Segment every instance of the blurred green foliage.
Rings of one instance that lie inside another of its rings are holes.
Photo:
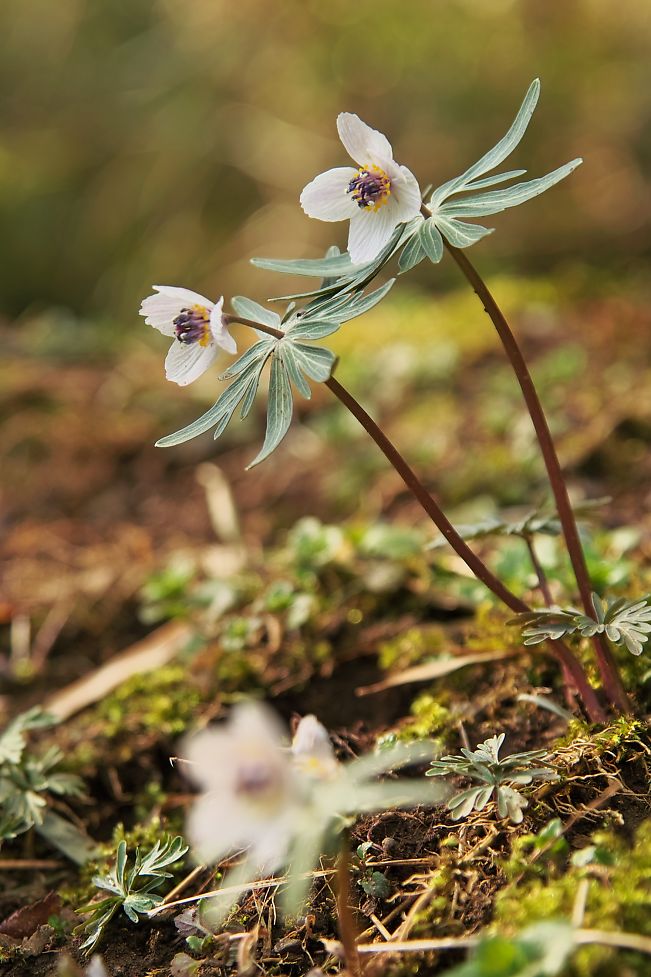
[[[442,182],[474,160],[503,132],[533,75],[543,78],[543,99],[532,128],[514,163],[538,174],[580,154],[587,163],[550,197],[496,220],[501,232],[483,249],[486,262],[521,261],[537,268],[568,257],[606,263],[616,256],[641,255],[648,244],[651,91],[648,80],[651,27],[648,0],[628,0],[624,5],[588,0],[541,3],[536,0],[453,0],[400,4],[386,0],[291,0],[276,5],[253,0],[3,0],[0,9],[3,55],[0,66],[0,215],[5,237],[0,274],[0,315],[61,306],[81,316],[114,318],[135,326],[138,300],[154,281],[183,283],[211,294],[245,292],[261,297],[278,284],[259,272],[251,286],[250,254],[316,255],[331,241],[344,242],[344,230],[307,220],[298,206],[298,191],[317,171],[346,162],[333,125],[338,111],[350,109],[391,135],[398,157],[416,172],[422,185]]]

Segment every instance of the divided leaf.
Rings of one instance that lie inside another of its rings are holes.
[[[518,205],[544,192],[569,175],[583,160],[577,159],[561,166],[545,176],[515,184],[509,187],[482,193],[477,192],[523,175],[526,170],[514,170],[489,176],[484,176],[498,166],[514,151],[524,136],[539,98],[540,83],[537,78],[531,84],[513,123],[503,138],[479,160],[459,176],[450,180],[434,191],[429,202],[433,222],[450,245],[459,248],[467,248],[492,232],[491,229],[457,220],[461,217],[485,217]],[[412,251],[405,261],[405,271],[415,255]],[[460,194],[467,194],[459,199],[449,199]]]

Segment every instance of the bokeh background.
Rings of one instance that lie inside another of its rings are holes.
[[[648,268],[651,206],[651,7],[648,0],[409,0],[285,0],[2,0],[0,7],[0,223],[3,249],[0,264],[0,390],[4,601],[0,616],[43,617],[53,605],[131,597],[170,552],[213,537],[214,483],[200,464],[218,462],[233,493],[246,540],[256,547],[307,512],[330,520],[394,518],[423,522],[372,443],[322,388],[309,403],[298,400],[295,422],[279,451],[259,469],[245,474],[264,432],[264,397],[245,424],[234,423],[216,446],[209,435],[169,452],[152,443],[202,413],[221,392],[215,369],[185,390],[165,382],[162,363],[168,344],[138,316],[139,303],[154,282],[186,285],[211,296],[245,294],[258,300],[289,291],[295,282],[251,268],[250,256],[317,257],[333,242],[345,246],[346,227],[307,220],[297,203],[300,190],[318,171],[347,162],[334,128],[337,112],[350,109],[391,136],[398,160],[412,167],[423,187],[456,176],[505,133],[533,76],[542,78],[542,96],[533,123],[511,162],[537,176],[580,154],[586,163],[554,191],[492,220],[498,232],[472,249],[530,355],[577,496],[614,495],[613,524],[637,521],[648,511],[651,392]],[[489,324],[451,261],[423,265],[400,282],[381,306],[328,340],[342,357],[338,374],[386,427],[457,519],[487,514],[504,505],[531,505],[546,497],[545,478],[521,399]],[[121,645],[107,601],[107,645]],[[130,635],[135,611],[119,619]]]
[[[8,318],[51,308],[136,329],[138,300],[153,281],[180,281],[210,292],[264,294],[270,282],[247,266],[252,254],[316,255],[335,238],[344,244],[344,229],[307,221],[297,204],[298,191],[317,171],[346,162],[334,130],[336,113],[349,109],[390,134],[398,157],[416,172],[422,185],[438,184],[461,171],[504,132],[533,76],[541,76],[544,92],[533,124],[516,162],[539,175],[579,154],[586,159],[582,169],[553,195],[499,219],[499,233],[485,249],[487,265],[540,272],[561,261],[623,267],[648,255],[651,205],[651,9],[647,0],[485,0],[327,0],[237,0],[3,0],[0,9],[2,56],[0,64],[0,216],[4,254],[0,267],[0,312]]]

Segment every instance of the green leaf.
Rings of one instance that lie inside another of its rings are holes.
[[[439,231],[433,219],[430,218],[423,223],[419,233],[419,242],[427,257],[434,263],[440,262],[443,256],[444,248],[443,240]]]
[[[348,253],[341,254],[337,253],[329,257],[318,259],[293,259],[285,260],[261,258],[252,258],[251,263],[256,267],[265,270],[283,274],[322,278],[338,278],[358,273],[362,266],[353,264]]]
[[[290,380],[294,385],[300,394],[306,399],[311,399],[311,389],[304,376],[300,368],[293,346],[289,344],[283,349],[283,358]]]
[[[261,462],[271,454],[282,440],[287,432],[292,418],[293,402],[290,383],[281,355],[275,355],[272,360],[268,400],[266,436],[261,451],[247,467],[247,471]],[[321,353],[326,353],[326,350],[317,350]]]
[[[504,189],[444,203],[437,209],[437,223],[440,227],[439,215],[478,217],[496,214],[518,205],[541,194],[558,183],[569,175],[582,163],[582,159],[577,158],[542,177],[533,180],[520,183]]]
[[[266,360],[270,354],[273,344],[271,344],[265,354],[253,359],[246,368],[220,396],[214,405],[201,417],[172,435],[167,436],[156,442],[156,447],[169,447],[183,443],[207,431],[218,424],[218,434],[223,431],[243,397],[251,398],[250,383],[254,381],[258,381]]]
[[[69,821],[49,809],[44,812],[41,824],[35,825],[35,830],[51,844],[77,865],[82,865],[90,860],[98,857],[100,849],[95,841]]]
[[[327,337],[340,329],[340,321],[316,320],[298,318],[288,326],[286,333],[292,340],[301,338],[306,339],[312,339],[316,340]]]
[[[274,328],[280,329],[281,325],[281,317],[274,311],[244,296],[236,296],[231,299],[231,304],[238,316],[254,320]]]
[[[311,379],[320,382],[324,382],[330,377],[337,358],[333,352],[327,349],[298,343],[293,343],[292,347],[296,362]]]
[[[489,229],[479,225],[471,224],[448,217],[444,217],[437,215],[435,221],[437,228],[445,237],[452,246],[459,248],[465,248],[470,246],[489,234],[493,233],[494,228]]]
[[[475,179],[494,169],[513,152],[524,136],[536,106],[540,92],[540,79],[535,79],[530,86],[514,121],[507,133],[496,145],[460,176],[453,179],[435,191],[430,200],[430,209],[436,211],[441,203],[449,196]]]
[[[465,190],[476,190],[495,185],[518,177],[527,173],[526,169],[517,169],[476,180],[466,186]]]
[[[406,244],[401,253],[399,260],[399,270],[400,274],[406,273],[422,261],[426,256],[421,243],[420,235],[414,235]]]

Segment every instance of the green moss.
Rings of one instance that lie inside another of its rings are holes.
[[[195,718],[201,701],[199,691],[188,682],[187,668],[180,664],[174,663],[147,673],[134,676],[125,682],[106,698],[98,708],[98,716],[104,723],[103,733],[110,738],[125,732],[154,731],[163,736],[176,736],[183,732]]]
[[[415,663],[421,662],[424,658],[441,652],[444,646],[444,635],[442,629],[427,629],[412,627],[395,638],[380,645],[378,662],[381,669],[395,668],[399,669],[406,668]]]
[[[405,741],[417,740],[436,737],[443,745],[444,739],[442,735],[451,720],[451,714],[449,710],[440,700],[430,693],[421,693],[413,702],[410,709],[411,717],[401,728],[398,734],[398,739]]]
[[[495,932],[511,934],[536,921],[558,917],[571,918],[579,886],[583,879],[589,880],[583,928],[613,931],[618,930],[651,936],[651,822],[639,827],[633,846],[628,848],[615,834],[601,831],[594,834],[592,844],[612,855],[612,864],[569,865],[562,875],[552,866],[544,877],[526,881],[521,878],[509,884],[498,894],[495,905],[495,922],[492,928]],[[580,950],[571,968],[576,977],[610,977],[614,972],[614,950],[593,946]],[[626,958],[626,974],[642,976],[648,973],[648,961],[639,954],[617,952],[620,966]]]

